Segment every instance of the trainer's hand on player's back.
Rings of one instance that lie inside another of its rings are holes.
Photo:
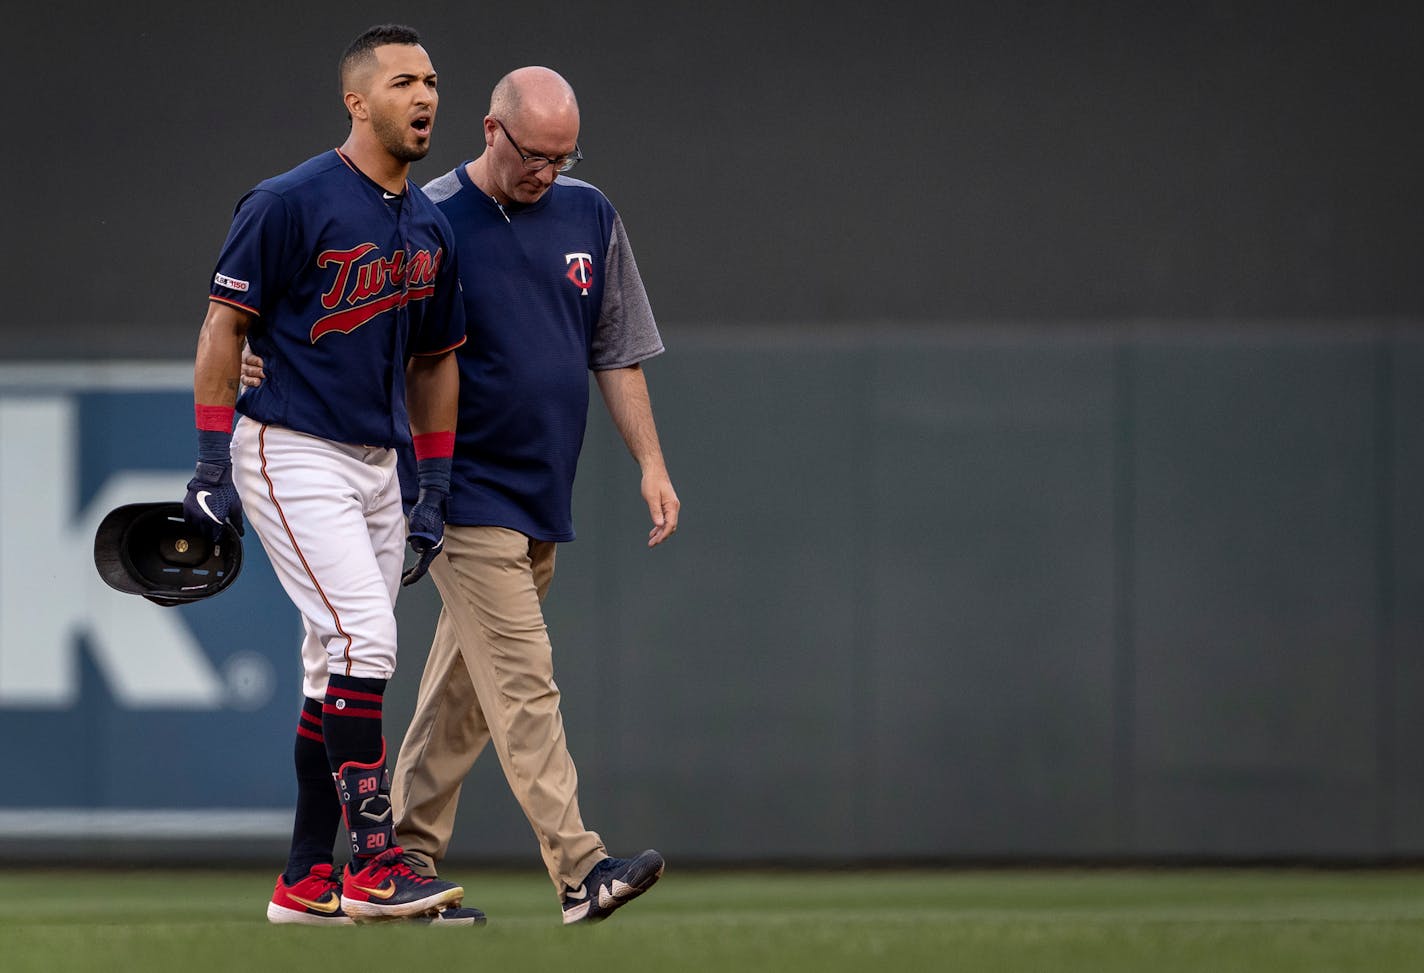
[[[263,359],[251,352],[250,347],[244,344],[242,357],[241,382],[246,387],[255,388],[260,386],[265,376],[263,368]]]

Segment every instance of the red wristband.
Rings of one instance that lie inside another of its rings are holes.
[[[231,433],[235,411],[233,407],[204,405],[195,403],[195,422],[198,430]]]
[[[455,441],[455,431],[442,431],[430,433],[414,435],[412,440],[417,461],[432,458],[448,458],[453,456]]]

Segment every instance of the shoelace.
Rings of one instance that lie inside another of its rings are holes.
[[[310,874],[300,881],[288,887],[289,891],[294,891],[304,884],[310,882],[314,883],[316,888],[305,893],[309,895],[320,897],[333,890],[339,894],[341,890],[341,881],[329,878],[325,879]]]
[[[393,847],[375,857],[370,864],[378,869],[374,874],[375,881],[380,882],[393,873],[417,885],[427,884],[433,880],[417,874],[403,861],[401,848]]]

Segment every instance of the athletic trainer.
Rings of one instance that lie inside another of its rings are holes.
[[[567,923],[602,919],[649,888],[663,872],[663,858],[651,849],[628,860],[610,857],[599,835],[585,826],[579,808],[576,770],[566,744],[542,603],[554,574],[556,544],[574,540],[570,497],[587,419],[589,374],[592,370],[613,421],[641,469],[641,491],[653,522],[647,544],[655,546],[676,532],[681,507],[665,466],[641,363],[664,350],[623,223],[608,199],[596,187],[565,175],[580,159],[578,102],[566,79],[545,67],[524,67],[509,74],[496,85],[483,126],[484,152],[423,187],[451,222],[461,254],[477,255],[479,271],[461,277],[470,341],[458,351],[462,391],[445,553],[430,569],[444,601],[413,716],[396,763],[394,793],[397,833],[416,872],[431,876],[448,848],[460,786],[487,742],[492,742],[514,795],[530,822]]]

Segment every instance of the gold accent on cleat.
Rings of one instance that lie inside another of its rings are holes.
[[[333,915],[341,909],[340,899],[332,891],[323,900],[313,901],[288,893],[288,897],[294,901],[310,909],[326,914]]]
[[[394,881],[388,881],[385,886],[378,888],[371,888],[360,886],[354,886],[357,890],[374,898],[384,900],[389,899],[396,893],[396,887]]]

